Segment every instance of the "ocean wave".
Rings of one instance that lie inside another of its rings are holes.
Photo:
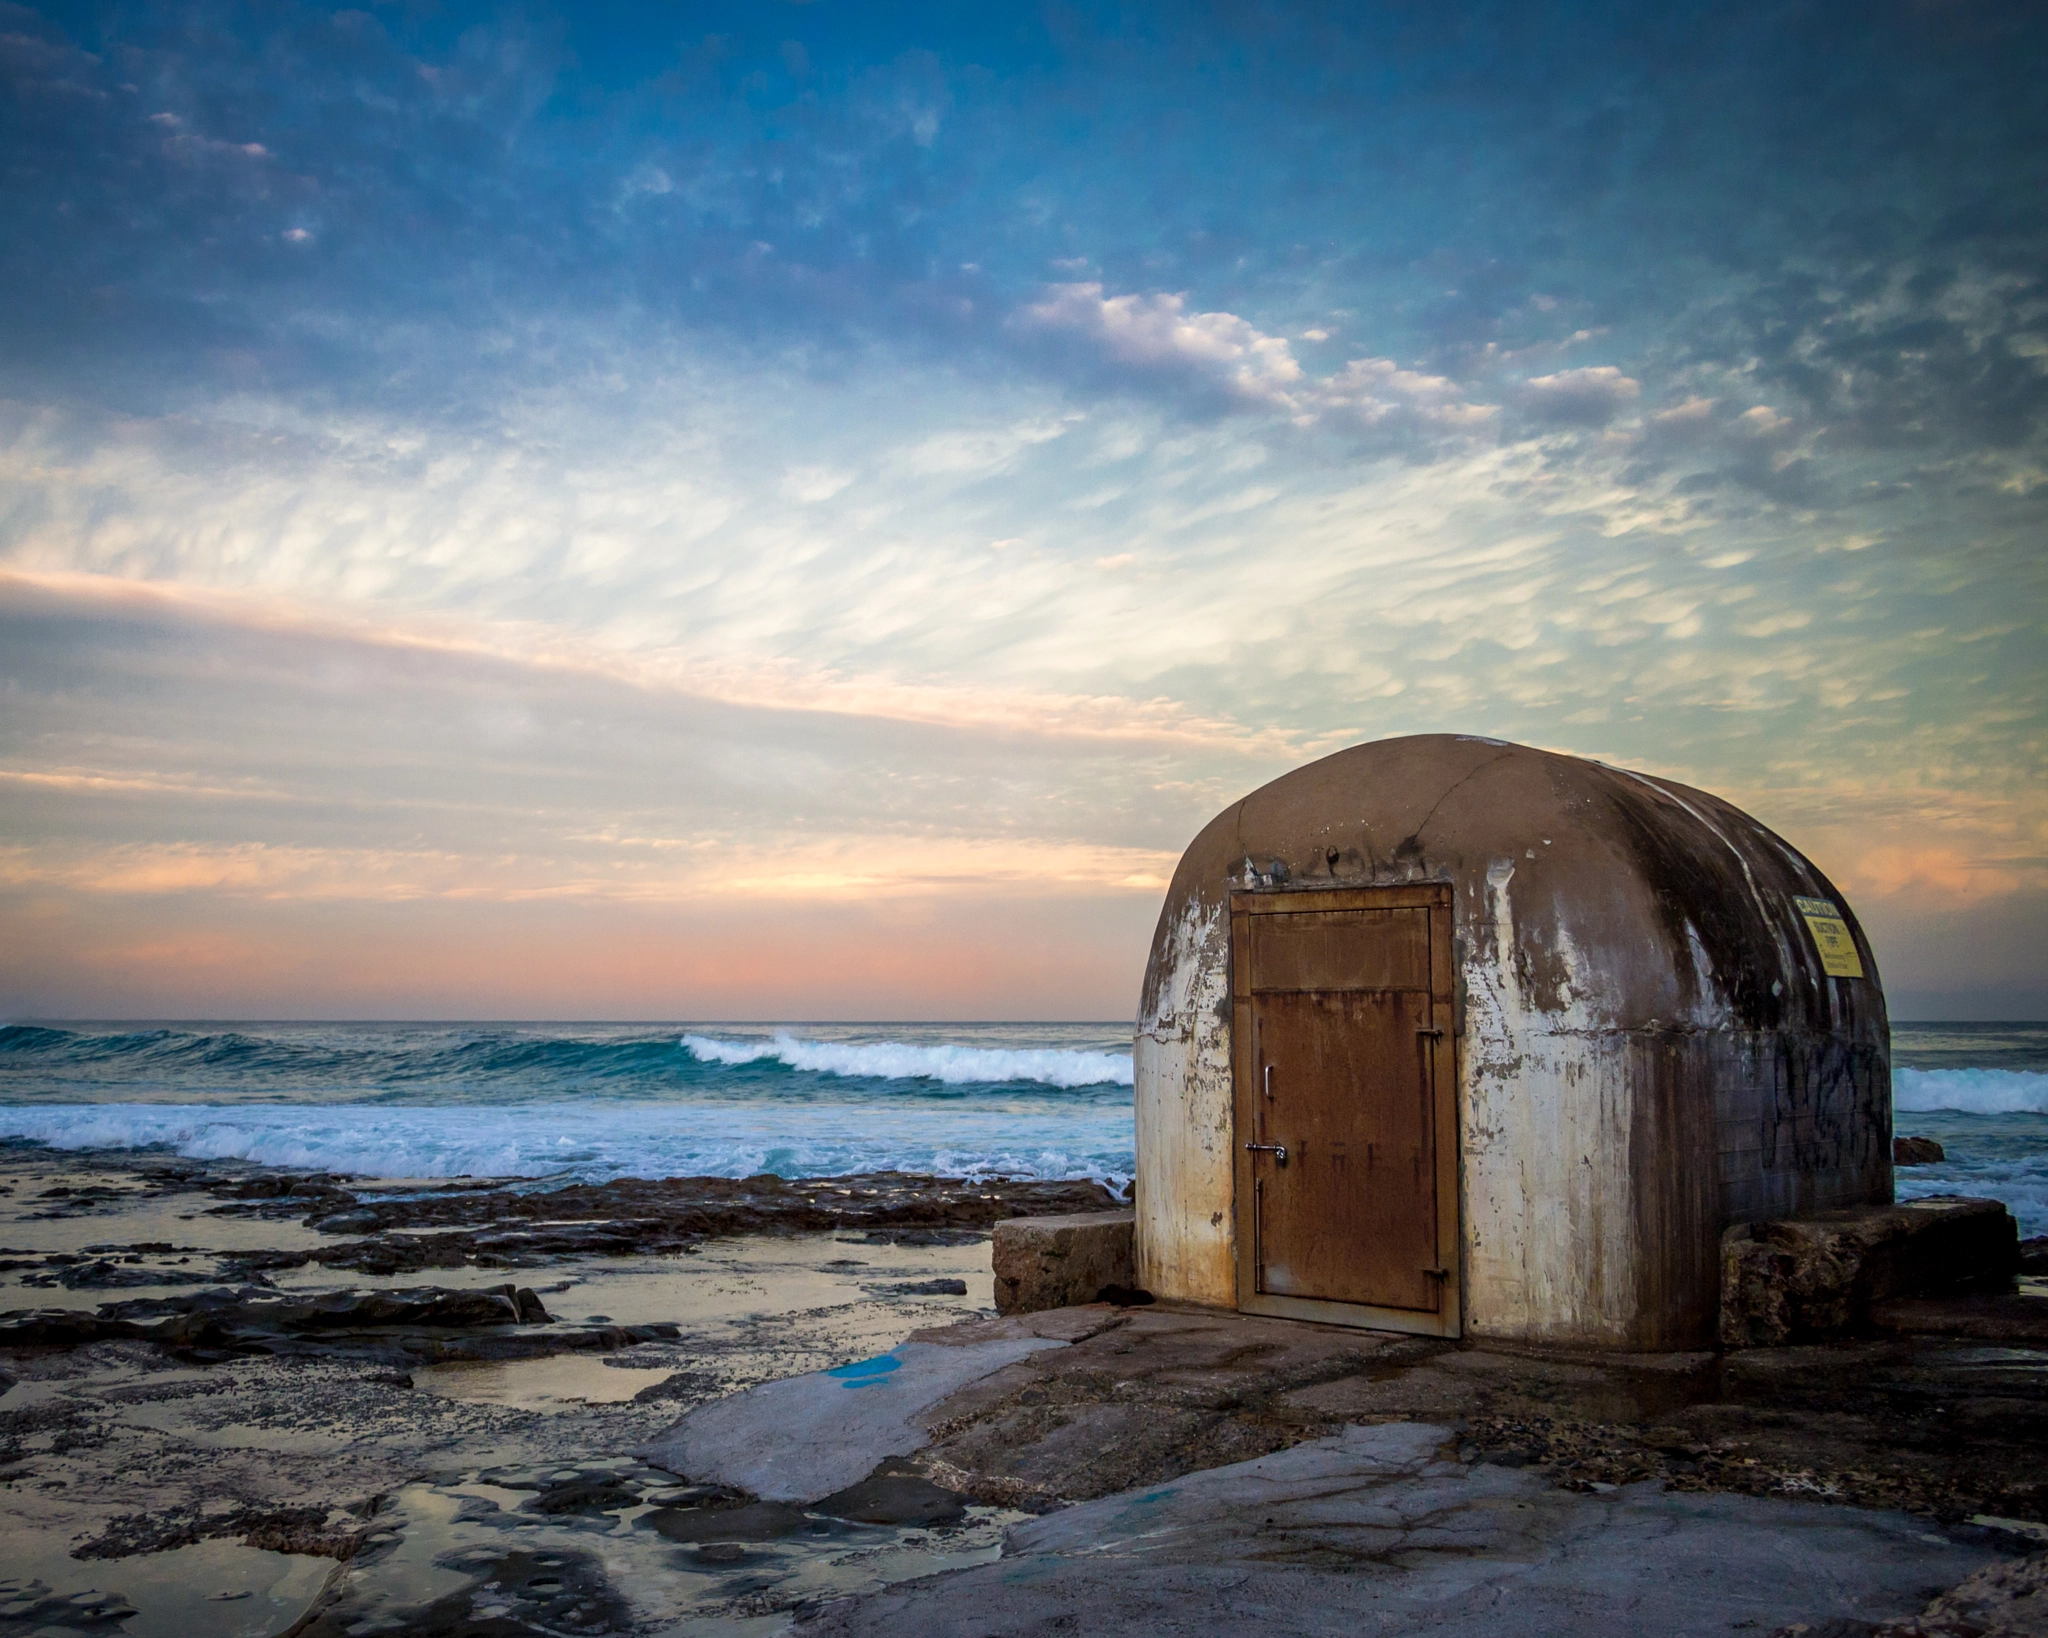
[[[1896,1196],[1901,1200],[1953,1194],[2001,1200],[2013,1216],[2022,1238],[2048,1234],[2048,1155],[1974,1159],[1952,1152],[1948,1163],[1899,1171],[1896,1175]]]
[[[732,1066],[772,1060],[793,1069],[851,1078],[933,1080],[950,1085],[1031,1082],[1061,1088],[1107,1085],[1133,1086],[1133,1062],[1128,1054],[1072,1049],[1008,1049],[890,1042],[864,1043],[808,1041],[780,1032],[767,1040],[730,1040],[691,1034],[682,1037],[682,1045],[701,1062]]]
[[[817,1176],[887,1170],[960,1177],[1093,1178],[1119,1187],[1132,1175],[1133,1135],[1129,1111],[1086,1110],[1020,1117],[1013,1111],[957,1111],[938,1121],[923,1109],[879,1112],[868,1106],[627,1105],[586,1103],[488,1108],[458,1106],[52,1105],[0,1108],[0,1136],[65,1150],[163,1149],[196,1160],[244,1160],[271,1166],[383,1178],[500,1177],[602,1181],[623,1176]]]
[[[306,1095],[325,1102],[377,1100],[385,1103],[547,1101],[573,1091],[612,1097],[660,1100],[745,1089],[748,1096],[816,1097],[818,1087],[793,1084],[783,1070],[874,1083],[862,1095],[1008,1083],[1022,1095],[1089,1088],[1128,1089],[1133,1081],[1130,1054],[1107,1049],[1099,1033],[1082,1042],[1039,1045],[987,1039],[989,1026],[963,1026],[964,1041],[923,1025],[924,1040],[833,1040],[779,1029],[772,1037],[693,1033],[679,1040],[674,1029],[461,1025],[76,1029],[0,1025],[0,1102],[271,1100]]]
[[[123,1031],[97,1031],[14,1025],[0,1027],[0,1076],[16,1079],[35,1074],[91,1079],[186,1081],[203,1078],[223,1084],[297,1082],[327,1090],[542,1077],[583,1081],[641,1077],[679,1063],[672,1033],[665,1031],[598,1039],[487,1026],[420,1026],[411,1032],[298,1026],[263,1034],[159,1028]]]
[[[1961,1069],[1919,1070],[1904,1067],[1894,1073],[1894,1108],[1903,1112],[1955,1111],[1979,1114],[2048,1113],[2048,1073],[1995,1069]]]

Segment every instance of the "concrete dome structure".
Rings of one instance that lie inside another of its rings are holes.
[[[1641,1349],[1699,1347],[1714,1338],[1721,1233],[1728,1225],[1892,1199],[1888,1016],[1870,947],[1838,891],[1788,843],[1722,799],[1660,779],[1488,739],[1425,735],[1353,747],[1284,776],[1225,810],[1190,845],[1168,890],[1147,969],[1135,1046],[1137,1280],[1160,1297],[1384,1329]]]

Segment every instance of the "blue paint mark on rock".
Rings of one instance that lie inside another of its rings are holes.
[[[902,1362],[892,1354],[884,1355],[832,1369],[824,1374],[841,1381],[841,1386],[852,1389],[886,1384],[888,1374],[900,1370]]]

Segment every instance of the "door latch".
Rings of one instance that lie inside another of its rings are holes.
[[[1285,1145],[1264,1144],[1247,1141],[1244,1146],[1246,1151],[1255,1153],[1262,1152],[1272,1153],[1275,1157],[1276,1163],[1283,1166],[1287,1164],[1288,1151]]]
[[[1436,1039],[1440,1039],[1445,1035],[1445,1031],[1441,1028],[1429,1026],[1417,1026],[1415,1033],[1420,1037],[1426,1037]]]

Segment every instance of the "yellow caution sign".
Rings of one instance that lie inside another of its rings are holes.
[[[1795,904],[1809,928],[1822,960],[1823,971],[1830,976],[1861,979],[1865,975],[1853,937],[1837,905],[1826,899],[1795,897]]]

